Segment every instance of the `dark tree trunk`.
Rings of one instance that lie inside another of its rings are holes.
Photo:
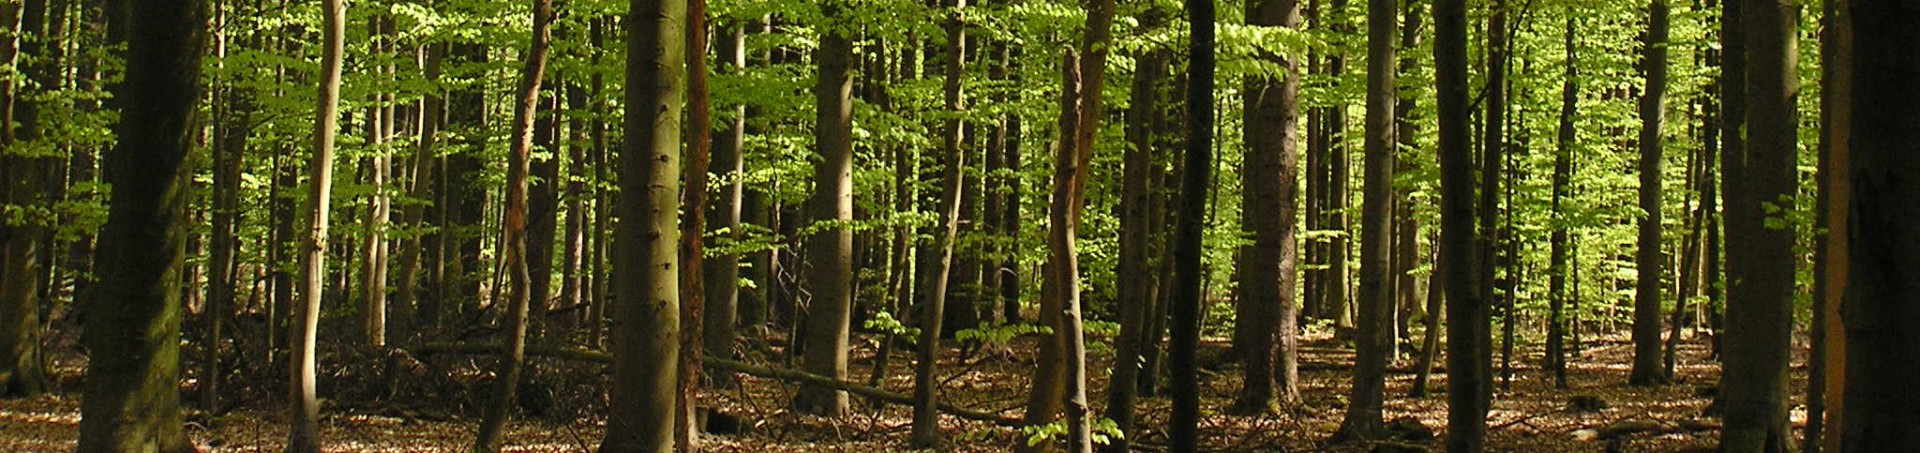
[[[1795,287],[1794,229],[1768,227],[1766,204],[1791,203],[1796,193],[1797,110],[1794,92],[1798,86],[1796,43],[1799,5],[1758,0],[1744,1],[1739,14],[1748,62],[1743,100],[1751,108],[1745,109],[1745,147],[1731,149],[1723,156],[1728,210],[1728,244],[1739,244],[1728,249],[1730,296],[1726,322],[1730,340],[1725,346],[1722,395],[1727,403],[1722,444],[1723,451],[1787,452],[1792,435],[1788,429],[1786,392]]]
[[[1185,157],[1180,192],[1180,212],[1172,247],[1175,268],[1171,315],[1172,415],[1169,430],[1170,451],[1176,453],[1192,453],[1199,450],[1200,391],[1196,363],[1201,325],[1202,291],[1203,282],[1201,249],[1206,190],[1213,164],[1212,153],[1214,120],[1215,72],[1215,7],[1212,1],[1190,0],[1186,2],[1189,23],[1194,24],[1188,51],[1190,60],[1187,97],[1188,119],[1188,147]]]
[[[122,113],[115,134],[120,138],[107,158],[106,181],[114,185],[99,255],[100,281],[85,302],[90,308],[83,342],[92,353],[87,369],[77,452],[87,453],[183,453],[196,451],[185,436],[178,387],[181,372],[179,344],[182,309],[178,281],[184,266],[183,246],[189,229],[182,216],[187,202],[190,168],[186,163],[196,129],[191,125],[200,93],[199,77],[205,42],[205,2],[107,1],[109,24],[109,41],[127,44],[126,72],[114,99]]]
[[[1441,275],[1446,293],[1449,422],[1447,450],[1453,453],[1477,452],[1482,450],[1486,435],[1486,417],[1490,404],[1489,309],[1481,269],[1486,263],[1475,258],[1474,205],[1469,136],[1470,104],[1466,57],[1466,5],[1464,0],[1437,0],[1434,6],[1436,79],[1438,92],[1438,151],[1441,167],[1442,226],[1441,259],[1447,270]]]
[[[1169,69],[1170,51],[1155,47],[1137,56],[1126,117],[1125,134],[1128,145],[1123,156],[1122,193],[1120,203],[1120,256],[1117,269],[1120,319],[1119,337],[1115,341],[1115,357],[1110,375],[1105,417],[1113,421],[1122,436],[1111,439],[1103,451],[1126,452],[1131,448],[1131,436],[1135,434],[1135,403],[1141,371],[1142,355],[1155,305],[1151,276],[1155,273],[1152,259],[1152,230],[1159,219],[1152,216],[1152,206],[1159,195],[1151,186],[1160,166],[1153,158],[1155,145],[1153,124],[1161,114],[1160,84]],[[1142,27],[1163,27],[1167,13],[1157,7],[1142,14]]]
[[[1911,121],[1920,116],[1920,93],[1912,88],[1920,76],[1920,56],[1912,51],[1920,44],[1920,31],[1912,25],[1920,20],[1920,11],[1911,4],[1884,0],[1851,0],[1848,10],[1853,39],[1851,62],[1840,70],[1849,73],[1851,85],[1848,128],[1834,131],[1848,136],[1843,148],[1853,164],[1848,168],[1851,187],[1848,228],[1848,280],[1844,307],[1847,362],[1845,397],[1846,414],[1840,452],[1912,451],[1920,448],[1920,394],[1911,389],[1920,374],[1920,306],[1913,303],[1920,292],[1920,241],[1913,234],[1920,226],[1920,168],[1920,131]]]
[[[1575,127],[1579,95],[1575,37],[1576,19],[1569,15],[1566,23],[1564,40],[1565,66],[1556,150],[1552,180],[1551,209],[1557,219],[1563,219],[1567,212],[1562,202],[1569,196],[1573,151],[1577,137]],[[1556,389],[1567,389],[1566,366],[1566,319],[1565,306],[1568,299],[1567,282],[1570,271],[1568,263],[1569,229],[1564,220],[1554,222],[1550,240],[1549,303],[1549,321],[1546,348],[1546,368],[1552,373]]]
[[[1639,100],[1639,113],[1642,127],[1639,137],[1639,207],[1643,216],[1638,220],[1638,241],[1636,256],[1637,278],[1632,331],[1634,357],[1629,383],[1636,386],[1662,385],[1669,381],[1662,368],[1661,347],[1661,285],[1665,257],[1662,253],[1662,223],[1664,148],[1663,128],[1667,66],[1668,6],[1665,0],[1651,0],[1648,7],[1650,25],[1643,38],[1641,67],[1647,84]]]
[[[1395,164],[1395,104],[1397,100],[1395,43],[1397,0],[1369,0],[1367,11],[1367,79],[1364,150],[1364,180],[1361,228],[1362,267],[1359,279],[1355,341],[1357,349],[1350,400],[1344,420],[1333,439],[1362,441],[1378,438],[1383,429],[1382,411],[1385,395],[1385,371],[1391,359],[1393,281],[1391,271],[1394,202],[1393,171]]]
[[[42,324],[40,317],[41,255],[51,253],[44,238],[46,228],[35,221],[16,225],[9,219],[0,219],[0,397],[33,396],[42,393],[48,385],[44,354],[41,350]],[[47,35],[47,0],[27,0],[18,11],[20,28],[14,33],[25,37],[8,36],[7,41],[19,40],[18,56],[31,57],[8,60],[24,63],[24,73],[42,92],[54,89],[47,52],[54,48],[45,43],[57,38]],[[51,208],[52,204],[44,187],[45,169],[52,159],[8,152],[0,156],[0,203],[23,208]],[[19,96],[8,93],[10,104],[0,104],[0,110],[9,110],[7,122],[0,124],[0,145],[8,148],[24,144],[36,145],[43,139],[39,97],[46,93],[23,93]],[[18,90],[10,86],[22,83],[10,81],[8,90]]]
[[[708,58],[707,4],[705,0],[687,0],[687,65],[686,138],[685,155],[686,161],[681,178],[683,182],[679,244],[680,345],[675,441],[675,449],[684,452],[695,452],[699,432],[695,411],[698,404],[698,389],[704,349],[704,320],[706,285],[704,274],[707,203],[710,179],[712,137]]]
[[[949,279],[954,263],[954,245],[961,216],[966,155],[962,114],[967,109],[962,84],[965,73],[966,38],[963,18],[967,0],[947,0],[943,6],[952,10],[945,23],[947,43],[944,54],[944,108],[953,116],[947,120],[943,130],[945,165],[942,181],[939,219],[933,249],[935,256],[929,257],[931,268],[925,270],[919,306],[921,335],[919,339],[914,379],[914,409],[909,443],[916,448],[937,447],[942,441],[939,424],[936,388],[940,382],[936,374],[947,300],[950,291]]]

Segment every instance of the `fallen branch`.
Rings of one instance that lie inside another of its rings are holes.
[[[912,406],[914,402],[912,396],[840,380],[825,376],[787,369],[760,366],[724,359],[706,358],[704,364],[759,377],[806,383],[830,388],[888,403]],[[613,357],[608,352],[529,345],[525,349],[528,355],[570,360],[611,364]],[[1000,426],[1015,427],[1024,426],[1023,420],[1018,418],[956,406],[949,403],[940,403],[936,409],[963,419],[993,423]],[[498,344],[472,343],[430,343],[414,349],[417,354],[447,353],[460,354],[496,354],[501,350]]]

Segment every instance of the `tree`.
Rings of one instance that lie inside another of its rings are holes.
[[[1040,321],[1054,331],[1043,344],[1025,421],[1029,427],[1048,424],[1063,405],[1067,415],[1069,449],[1076,452],[1091,450],[1091,441],[1085,385],[1086,356],[1082,327],[1077,232],[1081,225],[1095,134],[1101,114],[1102,97],[1115,5],[1114,0],[1088,0],[1087,24],[1078,49],[1069,46],[1062,60],[1063,81],[1060,138],[1056,143],[1052,193],[1048,207],[1047,256],[1043,280]]]
[[[1368,0],[1368,33],[1367,88],[1362,229],[1362,266],[1359,284],[1356,344],[1357,354],[1350,401],[1342,427],[1332,436],[1337,440],[1365,440],[1377,437],[1382,430],[1382,409],[1385,392],[1385,372],[1392,353],[1393,280],[1390,274],[1393,239],[1392,220],[1394,209],[1393,173],[1396,149],[1395,109],[1397,100],[1395,38],[1398,9],[1396,0]]]
[[[1298,96],[1301,67],[1297,57],[1282,61],[1287,71],[1286,77],[1259,76],[1249,79],[1243,93],[1246,117],[1243,133],[1248,144],[1242,171],[1244,226],[1254,240],[1240,250],[1240,300],[1236,307],[1234,344],[1243,364],[1244,382],[1232,409],[1243,414],[1274,412],[1282,401],[1298,397],[1297,323],[1299,303],[1296,299],[1296,217],[1299,206],[1297,190],[1299,130],[1296,126],[1299,111]],[[1295,0],[1267,0],[1248,3],[1248,18],[1251,25],[1296,28],[1300,27],[1300,3]]]
[[[1920,194],[1920,163],[1912,159],[1920,150],[1920,130],[1913,127],[1912,120],[1920,116],[1920,93],[1911,88],[1920,77],[1920,56],[1911,51],[1920,44],[1920,35],[1912,26],[1920,17],[1913,5],[1881,0],[1850,0],[1846,14],[1851,21],[1852,49],[1850,64],[1842,69],[1852,80],[1848,111],[1850,127],[1835,134],[1846,134],[1845,150],[1851,156],[1848,234],[1848,275],[1844,306],[1846,353],[1845,416],[1840,447],[1842,452],[1909,451],[1920,447],[1920,403],[1910,388],[1920,375],[1920,307],[1912,303],[1920,291],[1920,267],[1914,264],[1920,257],[1920,245],[1910,233],[1915,232]]]
[[[945,24],[947,41],[943,67],[945,71],[944,94],[945,107],[953,116],[946,121],[943,133],[946,167],[942,178],[943,184],[939,228],[934,247],[936,255],[930,258],[932,266],[927,270],[919,309],[921,314],[918,358],[916,362],[913,422],[910,444],[918,448],[936,447],[941,442],[936,401],[939,381],[935,375],[949,286],[949,278],[953,264],[954,244],[960,221],[965,161],[963,115],[966,108],[962,78],[965,73],[966,38],[965,29],[966,0],[947,0],[943,6],[952,10]]]
[[[1629,382],[1633,385],[1660,385],[1668,381],[1661,362],[1661,294],[1662,268],[1665,258],[1662,254],[1661,209],[1663,198],[1662,178],[1664,141],[1662,133],[1667,69],[1668,6],[1665,0],[1650,0],[1649,5],[1649,26],[1644,36],[1641,67],[1645,75],[1646,87],[1641,96],[1639,108],[1642,128],[1639,137],[1639,194],[1641,214],[1635,267],[1638,271],[1632,332],[1634,347],[1634,360]]]
[[[1786,389],[1795,287],[1794,229],[1779,227],[1781,206],[1792,206],[1797,190],[1797,58],[1798,4],[1755,0],[1744,1],[1738,14],[1743,28],[1747,69],[1745,77],[1745,147],[1729,149],[1722,157],[1727,210],[1727,243],[1736,245],[1727,249],[1729,295],[1726,316],[1726,336],[1722,389],[1727,403],[1721,449],[1736,452],[1785,452],[1792,437],[1787,425]]]
[[[530,273],[528,226],[529,195],[528,190],[536,115],[552,43],[553,0],[534,0],[532,4],[532,36],[526,58],[520,72],[511,127],[512,139],[508,157],[506,201],[503,223],[504,269],[508,272],[506,346],[501,355],[503,372],[495,379],[494,399],[485,411],[478,432],[474,449],[475,453],[498,453],[501,449],[505,426],[515,402],[515,395],[524,370],[530,304],[535,304]],[[533,244],[551,249],[551,240]],[[542,296],[537,303],[545,304]]]
[[[1556,389],[1567,389],[1566,368],[1566,313],[1564,308],[1569,297],[1567,285],[1569,271],[1569,235],[1568,214],[1563,202],[1570,194],[1570,181],[1572,170],[1572,160],[1577,138],[1575,122],[1578,107],[1579,91],[1575,40],[1576,24],[1575,14],[1567,14],[1564,43],[1565,66],[1556,150],[1552,178],[1551,208],[1554,214],[1550,243],[1549,302],[1550,307],[1547,343],[1546,342],[1547,367],[1553,374]]]
[[[1155,229],[1159,221],[1154,212],[1157,202],[1163,197],[1152,185],[1164,166],[1154,160],[1157,134],[1156,123],[1164,121],[1164,107],[1160,97],[1161,85],[1169,70],[1171,50],[1156,47],[1137,54],[1125,126],[1127,147],[1124,151],[1119,221],[1120,255],[1115,275],[1140,276],[1117,280],[1120,329],[1109,379],[1105,417],[1114,421],[1116,430],[1123,434],[1109,439],[1106,451],[1129,452],[1135,421],[1135,403],[1149,336],[1150,317],[1158,314],[1155,290],[1154,271]],[[1167,14],[1160,8],[1142,13],[1142,29],[1163,25]],[[1158,334],[1151,338],[1158,343]]]
[[[1464,0],[1436,0],[1433,13],[1435,20],[1435,51],[1438,112],[1439,154],[1441,170],[1441,262],[1446,263],[1443,275],[1446,298],[1449,431],[1446,442],[1448,451],[1454,453],[1480,452],[1486,435],[1486,416],[1490,403],[1490,319],[1485,292],[1481,292],[1480,268],[1487,264],[1475,257],[1474,207],[1470,152],[1468,138],[1470,106],[1466,68],[1466,6]]]
[[[324,49],[315,117],[314,148],[309,167],[306,222],[307,233],[301,240],[300,275],[301,289],[291,334],[297,339],[290,362],[289,399],[293,404],[287,453],[320,453],[317,391],[316,342],[326,270],[325,259],[328,248],[328,222],[330,210],[334,149],[338,127],[338,112],[343,61],[346,8],[343,0],[322,0]]]
[[[740,297],[740,257],[736,255],[723,255],[704,261],[706,286],[703,334],[705,338],[706,355],[730,360],[735,341]],[[742,152],[745,141],[747,109],[745,105],[732,106],[733,118],[718,136],[712,147],[713,168],[731,176],[719,190],[719,194],[710,210],[715,216],[713,223],[736,241],[744,237],[742,220],[745,162]],[[720,61],[736,72],[746,69],[745,26],[723,24],[721,40],[717,48],[720,53]]]
[[[618,183],[622,194],[614,210],[621,220],[615,227],[612,280],[619,307],[612,311],[613,333],[610,343],[614,358],[606,434],[598,450],[602,453],[663,453],[673,451],[677,368],[663,365],[679,363],[679,313],[677,226],[682,107],[685,84],[686,2],[674,0],[629,0],[626,40],[625,138],[622,144]]]
[[[40,296],[41,255],[50,253],[50,241],[44,241],[44,221],[30,216],[0,218],[0,396],[33,396],[42,392],[48,384],[41,345]],[[34,149],[45,141],[37,93],[27,93],[0,106],[11,111],[7,123],[0,123],[0,182],[0,203],[24,209],[47,209],[51,204],[43,184],[51,159],[35,155]],[[47,34],[47,0],[25,1],[18,13],[21,27],[16,34],[23,34],[18,51],[8,48],[9,54],[20,54],[27,78],[38,86],[37,92],[51,88],[48,51],[56,47],[48,42],[58,38]],[[14,122],[21,125],[16,132]]]
[[[115,132],[121,138],[107,156],[106,180],[115,186],[99,250],[99,282],[86,302],[91,308],[82,342],[94,353],[89,361],[82,405],[78,451],[84,453],[183,453],[196,451],[185,436],[178,386],[181,372],[179,345],[182,308],[179,288],[187,226],[184,217],[189,169],[186,163],[196,129],[191,123],[200,94],[199,78],[206,34],[204,1],[127,0],[106,2],[111,16],[129,19],[109,22],[110,41],[127,43],[126,69],[115,99],[122,113]]]
[[[853,220],[852,64],[853,48],[847,25],[837,22],[850,6],[841,1],[822,5],[829,22],[815,56],[819,74],[814,90],[816,105],[816,149],[823,160],[815,164],[814,193],[809,202],[810,218],[828,227],[807,239],[808,285],[813,296],[807,316],[803,370],[840,380],[847,378],[848,350],[852,305],[852,268],[853,234],[844,223]],[[838,416],[849,410],[846,392],[815,385],[805,385],[795,396],[794,407],[802,412],[826,416]]]
[[[1190,60],[1187,97],[1189,138],[1179,194],[1181,201],[1172,249],[1175,269],[1171,313],[1172,416],[1169,431],[1169,451],[1176,453],[1198,452],[1199,386],[1196,363],[1201,323],[1201,289],[1202,283],[1200,251],[1207,184],[1212,166],[1212,144],[1215,59],[1215,5],[1210,0],[1188,0],[1186,4],[1191,30],[1188,53]]]
[[[1823,3],[1823,24],[1820,44],[1822,76],[1817,191],[1817,227],[1814,239],[1814,283],[1807,396],[1807,419],[1803,452],[1842,451],[1845,377],[1847,355],[1843,312],[1849,269],[1848,258],[1851,198],[1851,162],[1848,137],[1852,123],[1851,117],[1853,28],[1850,8],[1845,0],[1837,0]]]

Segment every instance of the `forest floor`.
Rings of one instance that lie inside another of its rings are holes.
[[[1540,350],[1528,347],[1515,357],[1512,387],[1498,387],[1489,420],[1489,451],[1567,452],[1610,451],[1708,451],[1717,443],[1718,421],[1705,414],[1719,370],[1704,341],[1683,342],[1675,384],[1658,387],[1627,387],[1631,345],[1618,336],[1595,339],[1570,361],[1569,390],[1554,390],[1551,377],[1538,368]],[[1224,341],[1209,341],[1202,352],[1202,438],[1205,451],[1242,452],[1370,451],[1370,445],[1326,443],[1344,415],[1353,353],[1322,336],[1302,342],[1300,401],[1282,414],[1263,416],[1222,416],[1239,384],[1238,366],[1221,359],[1226,353]],[[703,437],[704,452],[804,453],[903,451],[910,427],[910,408],[892,405],[877,408],[855,395],[853,415],[833,419],[793,414],[785,410],[798,385],[745,376],[742,386],[703,393],[704,403],[744,421],[743,433]],[[418,410],[396,411],[387,403],[329,402],[322,421],[326,452],[468,452],[478,418],[458,416],[420,416]],[[954,349],[943,360],[944,398],[960,406],[1015,415],[1022,413],[1033,365],[1032,340],[1010,348],[963,357]],[[30,399],[0,401],[0,452],[65,452],[74,450],[79,421],[78,381],[84,358],[56,359],[55,372],[61,375],[63,392]],[[188,425],[190,438],[206,452],[280,452],[285,438],[283,411],[268,405],[236,408],[216,418],[194,415]],[[1446,426],[1445,373],[1436,369],[1427,397],[1407,398],[1413,378],[1409,358],[1389,371],[1386,419],[1413,419],[1433,431],[1432,439],[1409,439],[1405,442],[1441,451]],[[507,435],[510,452],[593,452],[601,436],[601,425],[591,417],[549,416],[514,422]],[[1007,427],[943,417],[950,452],[1004,451],[1025,438]],[[1141,399],[1137,449],[1163,452],[1170,401],[1161,397]],[[1089,395],[1097,414],[1103,402],[1109,350],[1095,347]],[[883,387],[900,393],[911,393],[911,359],[904,353],[893,358]],[[859,342],[852,370],[856,381],[866,382],[874,342]],[[1605,408],[1578,412],[1568,407],[1574,396],[1599,397]],[[1804,389],[1803,357],[1794,368],[1795,389]],[[1795,391],[1794,425],[1805,418]],[[601,406],[570,411],[575,414],[595,414],[605,406]],[[419,405],[471,404],[423,401]]]

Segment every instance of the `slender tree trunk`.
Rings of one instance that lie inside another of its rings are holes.
[[[1553,376],[1556,389],[1566,389],[1566,312],[1569,251],[1569,229],[1566,223],[1567,210],[1562,201],[1570,195],[1571,165],[1576,138],[1575,125],[1579,95],[1575,34],[1577,20],[1570,14],[1566,20],[1564,45],[1565,57],[1565,73],[1563,84],[1557,143],[1552,180],[1551,208],[1556,220],[1550,237],[1549,306],[1549,318],[1546,366]]]
[[[1196,364],[1200,332],[1203,282],[1201,252],[1206,187],[1213,165],[1212,153],[1214,120],[1215,72],[1215,7],[1213,1],[1189,0],[1186,4],[1189,23],[1193,24],[1188,52],[1190,60],[1187,98],[1189,139],[1180,191],[1181,207],[1172,249],[1175,268],[1171,323],[1172,412],[1169,430],[1169,451],[1176,453],[1192,453],[1198,451],[1200,410],[1199,385]]]
[[[375,92],[372,97],[368,112],[368,125],[367,138],[376,155],[368,158],[368,183],[372,189],[367,201],[367,217],[364,222],[366,238],[362,250],[361,322],[361,339],[374,348],[384,347],[387,342],[388,226],[390,219],[389,176],[392,157],[386,146],[395,119],[387,105],[388,95]],[[386,52],[389,36],[382,36],[382,19],[377,15],[369,19],[369,34],[378,36],[369,44],[375,53]],[[387,79],[384,66],[375,70],[376,76]]]
[[[314,138],[315,142],[309,172],[306,217],[307,234],[302,240],[300,279],[302,284],[291,333],[298,343],[291,346],[294,355],[290,361],[291,376],[289,383],[292,412],[287,453],[316,453],[320,451],[317,388],[316,351],[317,331],[326,273],[325,259],[328,248],[328,221],[330,210],[334,149],[338,127],[338,112],[344,45],[346,7],[343,0],[322,0],[324,41]]]
[[[612,313],[614,330],[611,346],[615,359],[606,433],[599,453],[665,453],[673,451],[677,369],[661,365],[679,363],[679,311],[677,230],[683,97],[687,3],[682,1],[630,0],[626,22],[626,77],[624,131],[620,161],[618,211],[612,280],[623,304]]]
[[[550,303],[553,296],[553,254],[559,229],[558,217],[559,205],[560,156],[561,122],[559,116],[561,109],[562,96],[557,83],[546,83],[537,97],[532,124],[532,149],[547,150],[548,158],[530,161],[527,197],[526,252],[523,257],[528,269],[528,294],[529,308],[528,334],[532,341],[538,342],[546,336]],[[547,33],[552,35],[551,24]]]
[[[1469,139],[1470,104],[1466,57],[1466,6],[1464,0],[1437,0],[1434,6],[1435,28],[1435,51],[1438,112],[1439,155],[1441,167],[1442,227],[1441,260],[1447,268],[1443,274],[1447,305],[1448,420],[1447,450],[1452,453],[1480,452],[1486,436],[1486,417],[1490,403],[1489,312],[1481,269],[1486,263],[1475,258],[1474,204]]]
[[[1040,320],[1054,332],[1043,344],[1025,421],[1029,427],[1048,424],[1064,405],[1066,414],[1069,452],[1091,451],[1089,411],[1085,390],[1085,352],[1082,334],[1079,271],[1076,243],[1085,197],[1085,184],[1090,170],[1093,140],[1101,114],[1101,97],[1115,7],[1114,0],[1089,0],[1087,28],[1077,49],[1070,47],[1063,59],[1063,83],[1060,139],[1055,150],[1056,160],[1051,201],[1048,210],[1048,257],[1042,291]],[[1031,451],[1032,447],[1023,445],[1019,451]]]
[[[1363,205],[1361,233],[1362,260],[1356,323],[1356,361],[1350,400],[1342,426],[1332,437],[1337,440],[1370,440],[1382,434],[1382,408],[1385,396],[1385,372],[1391,358],[1393,281],[1391,275],[1393,197],[1393,171],[1395,164],[1395,104],[1397,97],[1395,38],[1398,9],[1396,0],[1368,0],[1368,43]]]
[[[926,271],[920,306],[920,339],[914,379],[915,386],[912,430],[909,443],[916,448],[937,447],[942,441],[937,410],[937,363],[945,311],[954,256],[954,245],[960,222],[964,184],[964,169],[967,154],[963,147],[965,142],[962,116],[967,108],[962,84],[965,71],[966,40],[964,15],[967,8],[967,0],[946,0],[942,6],[951,10],[945,24],[947,37],[943,68],[945,72],[944,93],[945,107],[952,116],[944,126],[944,150],[946,158],[938,227],[933,247],[937,255],[931,258],[932,267]]]
[[[809,205],[813,222],[845,222],[853,220],[852,79],[852,39],[840,30],[823,34],[816,58],[820,75],[814,90],[817,106],[817,128],[816,148],[824,160],[815,164],[815,191]],[[842,380],[847,377],[848,348],[852,301],[852,232],[844,225],[835,225],[813,235],[807,243],[808,284],[813,295],[806,328],[804,371]],[[804,385],[794,400],[794,407],[803,412],[826,416],[842,415],[848,410],[848,398],[845,392],[823,387]],[[850,5],[837,2],[824,6],[829,22],[843,21]]]
[[[1749,140],[1744,148],[1733,149],[1724,156],[1728,199],[1728,243],[1739,245],[1728,250],[1730,294],[1726,323],[1731,341],[1725,344],[1722,391],[1727,403],[1721,449],[1732,452],[1787,452],[1792,437],[1787,425],[1787,383],[1795,281],[1794,228],[1768,228],[1767,204],[1791,203],[1796,193],[1797,111],[1795,97],[1798,81],[1796,48],[1799,4],[1754,0],[1743,2],[1740,13],[1748,62],[1744,100],[1751,108],[1745,109],[1745,137]]]
[[[691,453],[697,449],[699,429],[694,412],[697,406],[704,337],[705,282],[704,275],[706,216],[712,136],[707,54],[707,5],[705,0],[687,0],[687,66],[688,79],[686,165],[683,172],[682,212],[680,243],[681,341],[676,439],[676,450]]]
[[[1429,389],[1429,381],[1439,346],[1439,335],[1445,291],[1443,284],[1446,269],[1442,265],[1440,241],[1434,237],[1433,244],[1433,267],[1427,282],[1426,309],[1428,314],[1425,320],[1423,337],[1420,355],[1415,365],[1415,376],[1408,395],[1413,398],[1425,398]]]
[[[1847,169],[1851,217],[1846,220],[1848,263],[1844,312],[1847,376],[1844,394],[1846,415],[1839,452],[1913,451],[1920,448],[1920,404],[1910,386],[1920,379],[1920,307],[1912,303],[1920,293],[1920,267],[1913,264],[1920,255],[1920,244],[1912,234],[1919,226],[1920,166],[1912,157],[1920,154],[1920,132],[1911,121],[1920,115],[1920,96],[1911,88],[1920,77],[1920,56],[1913,52],[1920,40],[1913,24],[1920,20],[1920,11],[1913,4],[1880,0],[1850,0],[1843,21],[1851,20],[1852,52],[1841,58],[1851,86],[1845,102],[1847,117],[1832,124],[1849,126],[1833,131],[1848,138],[1834,150],[1834,158],[1851,161]]]
[[[744,105],[730,107],[733,117],[717,137],[712,148],[712,167],[725,177],[711,208],[712,224],[726,231],[725,235],[735,241],[744,239],[742,216],[745,170],[743,154],[748,111]],[[723,359],[733,359],[740,295],[740,255],[723,255],[705,261],[704,277],[707,281],[705,299],[706,306],[703,318],[706,354]],[[722,36],[717,48],[720,61],[736,73],[746,69],[745,27],[729,24],[721,26]],[[730,372],[713,376],[725,380]]]
[[[1845,318],[1842,312],[1850,269],[1847,254],[1850,243],[1850,220],[1853,196],[1850,133],[1852,128],[1854,27],[1850,3],[1845,0],[1823,2],[1823,32],[1820,43],[1822,76],[1818,175],[1817,224],[1815,242],[1813,309],[1807,397],[1807,419],[1803,452],[1843,452],[1845,394],[1848,363]]]
[[[542,85],[552,44],[553,0],[534,0],[532,4],[532,37],[520,76],[512,123],[509,127],[512,134],[508,158],[505,216],[503,220],[504,271],[508,273],[506,347],[502,354],[502,369],[495,381],[494,399],[484,412],[474,447],[475,453],[496,453],[501,451],[506,424],[516,400],[515,394],[524,369],[530,307],[538,296],[533,290],[530,249],[529,213],[532,196],[529,192],[532,152]],[[551,250],[551,222],[549,218],[548,241],[537,245]]]
[[[1254,240],[1240,248],[1240,296],[1236,309],[1234,348],[1241,356],[1245,381],[1231,411],[1244,414],[1277,412],[1281,403],[1298,398],[1297,336],[1298,302],[1295,298],[1297,187],[1299,131],[1297,127],[1300,63],[1296,58],[1281,62],[1289,72],[1281,77],[1250,78],[1243,95],[1246,106],[1243,134],[1248,143],[1242,176],[1244,227]],[[1300,27],[1300,3],[1296,0],[1268,0],[1248,3],[1249,24],[1261,26],[1295,28]]]
[[[1636,256],[1637,279],[1632,331],[1634,358],[1629,383],[1637,386],[1660,385],[1669,382],[1662,368],[1660,331],[1661,283],[1665,258],[1662,253],[1662,223],[1664,148],[1663,125],[1667,67],[1668,6],[1665,0],[1651,0],[1648,5],[1650,26],[1643,37],[1641,68],[1644,72],[1646,86],[1639,101],[1639,113],[1642,127],[1639,137],[1639,203],[1642,216],[1638,221],[1639,235]]]

